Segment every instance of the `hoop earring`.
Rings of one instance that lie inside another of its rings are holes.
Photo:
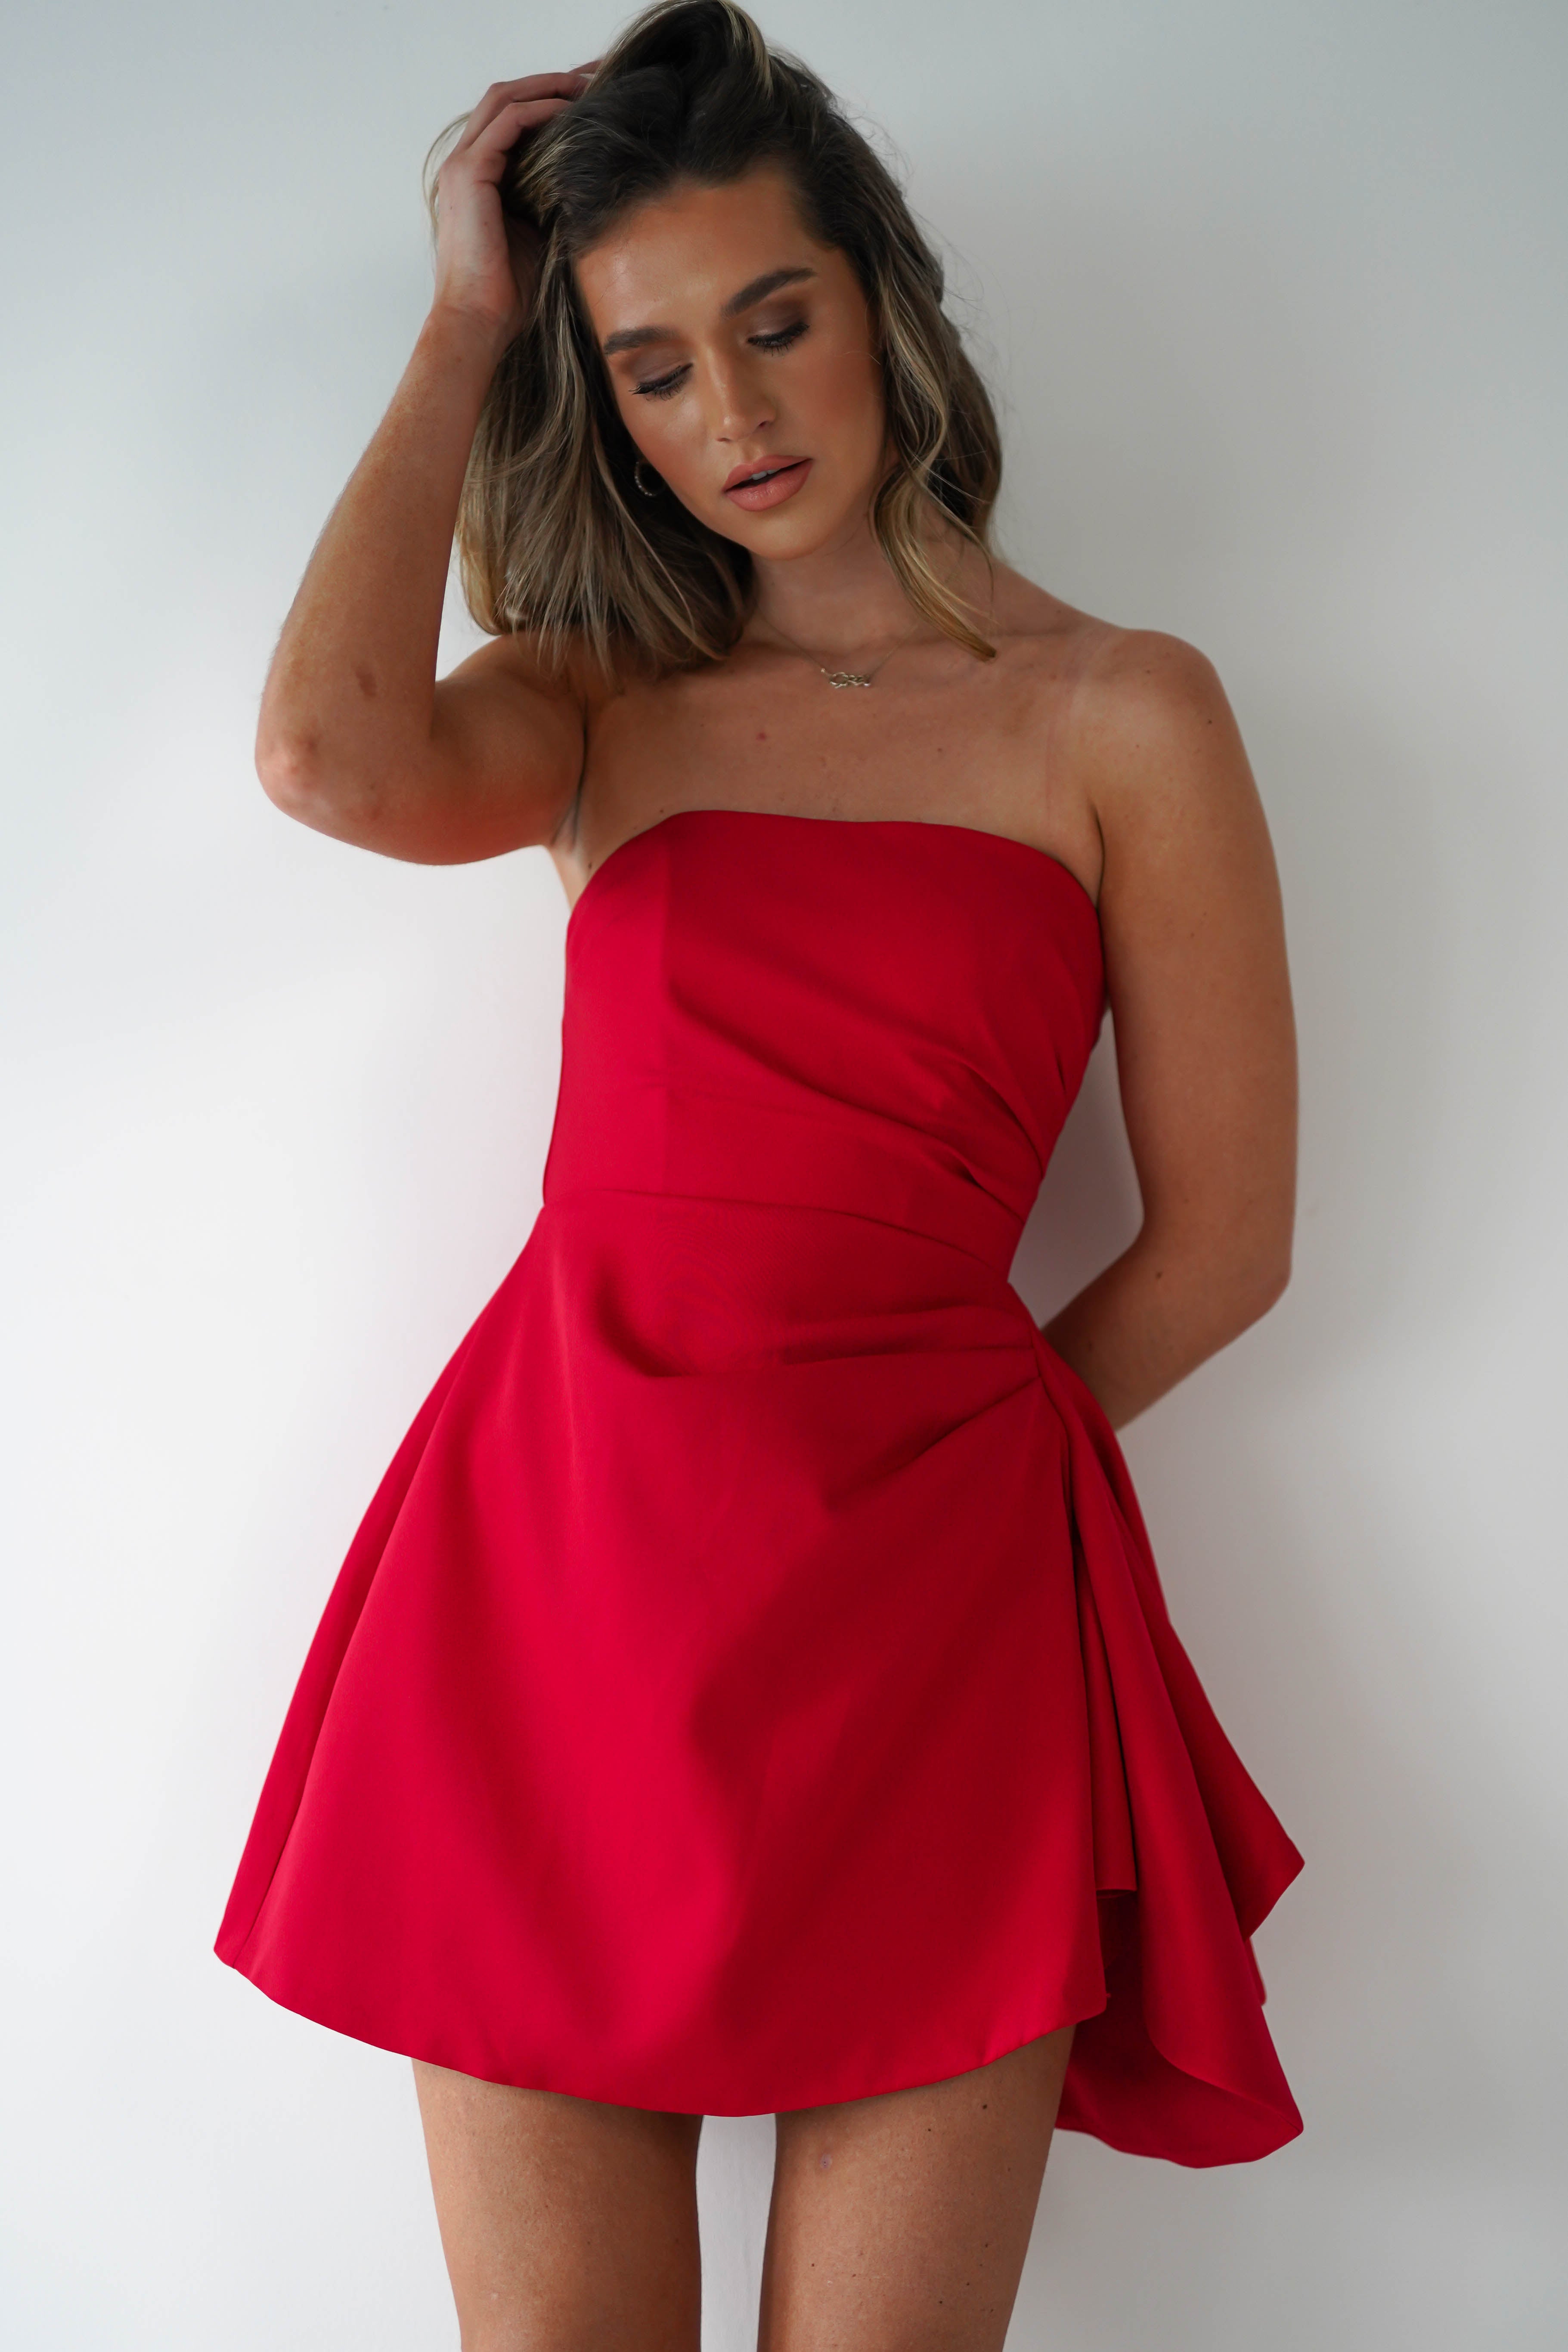
[[[655,473],[654,479],[656,487],[650,488],[643,478],[643,471],[647,461],[640,454],[635,462],[633,469],[633,478],[638,491],[647,498],[653,499],[658,497],[664,486],[661,479]]]

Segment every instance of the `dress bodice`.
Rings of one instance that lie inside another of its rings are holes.
[[[679,810],[624,842],[591,876],[568,921],[561,1090],[543,1185],[547,1202],[588,1187],[840,1209],[948,1242],[1006,1271],[1100,1027],[1105,986],[1098,920],[1087,891],[1060,861],[1008,835],[924,820],[828,820],[722,807]]]

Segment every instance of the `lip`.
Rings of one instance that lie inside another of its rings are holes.
[[[723,496],[749,511],[758,511],[772,508],[793,497],[804,485],[811,468],[811,459],[782,457],[759,460],[735,467],[723,487]],[[748,477],[766,467],[770,478],[757,484],[749,480]]]

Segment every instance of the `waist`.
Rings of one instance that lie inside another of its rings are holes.
[[[1029,1208],[988,1188],[984,1172],[949,1142],[924,1129],[867,1116],[849,1105],[836,1116],[650,1088],[623,1093],[557,1118],[544,1171],[545,1203],[562,1204],[579,1192],[605,1192],[834,1212],[879,1223],[964,1252],[1005,1277]]]

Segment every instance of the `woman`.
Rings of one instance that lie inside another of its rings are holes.
[[[778,2158],[762,2292],[765,2347],[1002,2344],[1055,2121],[1191,2165],[1258,2158],[1300,2129],[1262,2018],[1248,1939],[1300,1860],[1226,1741],[1174,1637],[1113,1432],[1268,1309],[1287,1281],[1294,1173],[1294,1051],[1279,894],[1259,800],[1215,671],[1186,644],[1091,620],[990,557],[999,460],[992,410],[941,307],[941,272],[890,178],[821,86],[724,0],[650,9],[595,67],[491,86],[439,169],[435,299],[402,384],[315,549],[266,683],[257,761],[269,796],[306,824],[389,856],[439,864],[548,845],[570,898],[562,1081],[540,1214],[521,1257],[434,1387],[357,1533],[299,1684],[217,1949],[285,2005],[415,2059],[440,2225],[467,2345],[696,2347],[700,2305],[693,2160],[704,2113],[775,2113]],[[1136,1241],[1040,1333],[1007,1277],[1015,1245],[1110,999],[1145,1219]],[[437,631],[453,527],[487,646],[437,681]]]

